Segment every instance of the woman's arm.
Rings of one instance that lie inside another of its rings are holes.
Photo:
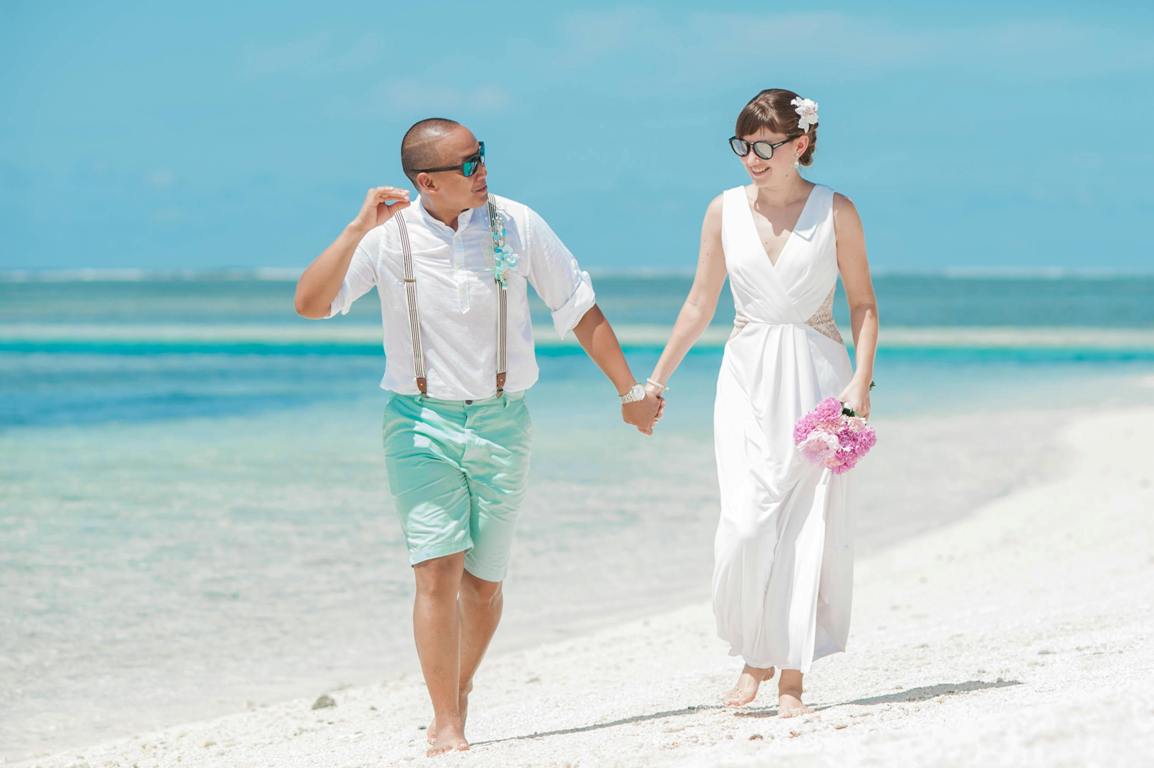
[[[680,312],[664,350],[650,377],[659,386],[649,385],[651,391],[659,395],[690,349],[710,323],[715,313],[719,297],[726,278],[726,270],[721,237],[722,211],[722,196],[717,196],[708,206],[702,226],[699,259],[693,284]]]
[[[849,307],[855,350],[855,370],[852,379],[839,398],[862,417],[870,416],[870,399],[869,390],[873,375],[879,328],[877,304],[870,275],[862,223],[854,204],[846,197],[837,193],[834,200],[834,219],[836,235],[838,264]]]

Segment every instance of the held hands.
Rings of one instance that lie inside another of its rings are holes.
[[[622,415],[625,422],[636,427],[642,433],[651,436],[655,426],[663,414],[665,403],[664,398],[647,390],[645,399],[622,405]]]
[[[384,186],[369,189],[361,209],[355,219],[350,223],[350,227],[366,232],[387,222],[397,213],[410,205],[409,191],[401,188]]]
[[[623,420],[634,426],[642,433],[651,436],[657,423],[663,416],[666,403],[663,393],[666,388],[650,379],[645,386],[645,399],[622,406]]]

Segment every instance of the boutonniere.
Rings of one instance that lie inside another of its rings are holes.
[[[518,262],[518,255],[509,250],[507,243],[506,230],[503,218],[490,199],[488,206],[493,252],[493,272],[495,280],[502,286],[506,286],[506,274],[508,270],[515,267]]]
[[[494,263],[493,270],[496,281],[502,285],[506,285],[506,272],[510,269],[515,267],[518,261],[518,255],[509,251],[507,248],[494,246]]]

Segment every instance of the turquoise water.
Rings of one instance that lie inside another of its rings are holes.
[[[374,298],[361,299],[348,317],[319,324],[298,318],[291,312],[293,282],[224,276],[112,281],[0,280],[0,430],[36,426],[212,417],[292,408],[365,396],[380,373],[379,316]],[[880,354],[877,377],[888,384],[893,410],[918,410],[920,380],[909,371],[1026,369],[1053,364],[1074,374],[1093,369],[1148,365],[1154,361],[1154,277],[1007,278],[882,275],[875,280],[887,339]],[[685,276],[607,277],[596,280],[600,303],[643,373],[659,350],[690,283]],[[546,382],[575,377],[597,387],[598,375],[575,344],[558,345],[551,330],[538,334]],[[734,310],[726,290],[713,323],[717,332],[697,346],[682,376],[712,376]],[[952,340],[950,334],[992,328],[1004,331],[998,345]],[[534,302],[534,322],[540,329],[550,327],[546,308]],[[893,339],[894,332],[931,330],[929,337]],[[843,299],[839,294],[835,315],[844,329],[848,324]],[[968,390],[972,377],[962,376],[959,383]]]
[[[381,351],[375,299],[366,296],[346,318],[316,324],[292,315],[292,282],[236,274],[108,280],[0,279],[0,658],[0,756],[15,756],[110,736],[416,671],[408,626],[411,579],[385,487],[379,444]],[[1138,382],[1154,375],[1154,277],[972,277],[881,275],[876,278],[885,342],[877,364],[874,414],[883,441],[858,494],[863,551],[919,526],[939,523],[1020,482],[1037,462],[1027,446],[1009,445],[984,425],[995,411],[1023,434],[1040,435],[1055,412],[1122,404],[1145,394]],[[711,440],[712,387],[732,309],[726,295],[713,328],[672,381],[668,414],[655,438],[647,441],[620,424],[613,391],[579,349],[539,335],[542,380],[529,397],[535,425],[533,483],[523,516],[509,586],[509,610],[495,649],[548,639],[622,615],[671,607],[707,595],[715,493]],[[690,283],[685,276],[595,277],[601,305],[617,328],[637,374],[647,374]],[[959,468],[936,496],[895,496],[893,478],[940,471],[909,438],[936,413],[957,418],[940,450]],[[548,314],[535,307],[537,325],[548,327]]]

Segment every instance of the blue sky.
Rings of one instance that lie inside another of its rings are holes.
[[[852,197],[863,215],[872,262],[879,271],[1055,267],[1149,271],[1152,263],[1144,236],[1154,203],[1150,180],[1154,168],[1154,14],[1146,3],[846,3],[838,5],[759,3],[330,3],[7,2],[0,3],[0,218],[0,269],[303,267],[355,213],[367,186],[402,182],[397,147],[407,125],[430,114],[460,118],[487,142],[492,189],[539,209],[588,268],[692,270],[703,209],[714,193],[747,180],[725,143],[741,105],[762,87],[787,86],[821,103],[821,134],[811,177]]]

